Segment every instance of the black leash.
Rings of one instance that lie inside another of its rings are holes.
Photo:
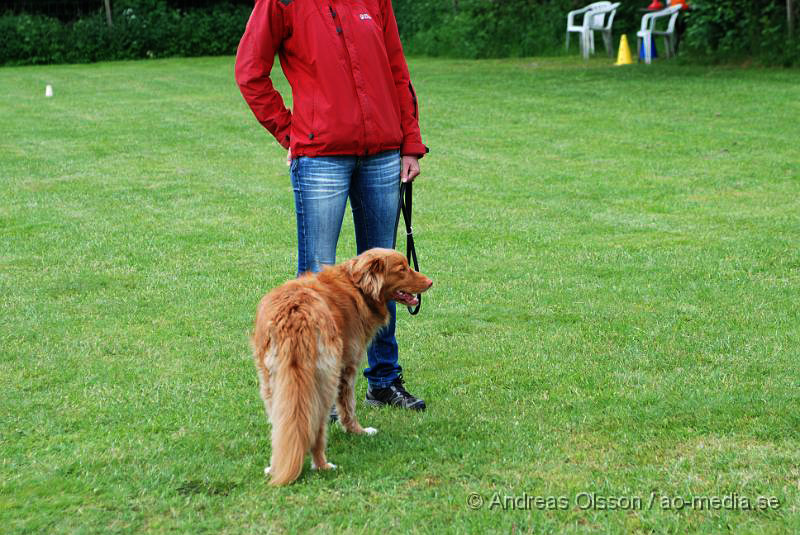
[[[415,271],[419,271],[418,261],[414,241],[412,223],[412,182],[401,182],[400,191],[400,204],[406,229],[406,255],[410,263]],[[407,306],[408,311],[412,315],[416,315],[419,311],[421,304],[422,298],[421,294],[417,294],[418,303],[415,307]]]

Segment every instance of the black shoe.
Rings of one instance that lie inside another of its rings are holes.
[[[424,400],[417,398],[407,392],[403,385],[405,381],[401,375],[385,388],[380,388],[368,387],[366,395],[366,403],[371,406],[380,407],[389,405],[412,410],[423,411],[426,407]]]
[[[330,423],[336,423],[339,419],[338,413],[336,407],[337,406],[333,406],[330,411],[329,420]]]

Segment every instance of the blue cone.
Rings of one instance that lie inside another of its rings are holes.
[[[655,59],[658,57],[655,40],[654,36],[651,35],[651,59]],[[639,52],[639,59],[643,61],[645,60],[644,41],[642,39]]]

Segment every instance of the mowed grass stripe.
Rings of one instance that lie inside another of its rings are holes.
[[[247,339],[260,295],[295,274],[294,203],[281,148],[256,123],[233,83],[231,57],[0,69],[0,388],[0,521],[11,533],[191,533],[372,532],[378,529],[418,532],[792,533],[798,529],[798,443],[800,171],[797,154],[800,73],[788,70],[712,69],[673,64],[611,68],[605,59],[544,58],[488,61],[413,59],[410,66],[420,100],[423,136],[432,149],[415,190],[415,232],[422,269],[437,282],[418,317],[400,313],[401,360],[411,389],[431,406],[424,415],[357,408],[361,421],[382,431],[370,440],[331,430],[328,454],[341,469],[331,474],[304,473],[296,486],[268,489],[261,471],[269,458],[269,441]],[[782,507],[765,512],[650,508],[624,511],[581,509],[574,500],[580,492],[629,497],[776,496]],[[488,509],[493,494],[569,497],[568,510]],[[346,217],[338,257],[355,252],[352,223]],[[469,510],[466,499],[474,491],[487,499],[482,510]],[[276,69],[276,85],[290,101],[289,87]],[[46,83],[54,85],[55,98],[43,98]]]

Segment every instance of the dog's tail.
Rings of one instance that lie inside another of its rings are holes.
[[[315,383],[315,372],[318,355],[318,329],[307,310],[300,307],[288,313],[272,327],[278,331],[273,339],[279,342],[276,351],[274,365],[277,369],[270,375],[274,379],[272,401],[272,432],[271,485],[283,485],[293,482],[301,473],[305,455],[311,445],[314,434],[313,423],[317,421],[318,404]]]

